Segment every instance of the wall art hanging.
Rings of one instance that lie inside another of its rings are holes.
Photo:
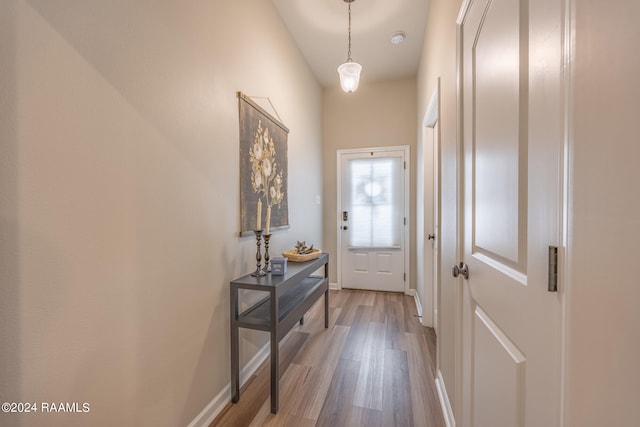
[[[239,112],[240,186],[241,236],[252,234],[254,230],[263,230],[266,235],[275,230],[289,227],[287,192],[288,175],[287,170],[287,142],[289,130],[249,97],[238,91]]]

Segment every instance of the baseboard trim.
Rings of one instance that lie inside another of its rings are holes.
[[[334,290],[341,290],[341,287],[337,284],[339,283],[329,283],[329,289]]]
[[[231,399],[231,386],[229,382],[206,406],[188,425],[188,427],[208,427],[230,401]],[[240,372],[240,386],[242,387],[246,382],[257,370],[269,356],[270,348],[270,344],[268,341],[247,364]]]
[[[419,316],[421,320],[421,324],[423,324],[422,321],[423,312],[421,302],[416,290],[411,289],[415,302],[418,315]]]
[[[446,427],[455,427],[456,423],[446,389],[442,375],[440,370],[438,370],[436,379],[435,381],[438,395],[443,415]]]

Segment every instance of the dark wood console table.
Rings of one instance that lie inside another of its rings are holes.
[[[279,376],[279,342],[295,325],[299,320],[302,324],[304,315],[324,293],[325,328],[328,328],[328,263],[329,255],[323,252],[317,259],[300,263],[289,262],[285,276],[274,276],[270,274],[260,277],[254,277],[249,274],[230,282],[231,369],[231,381],[232,403],[238,403],[240,395],[239,372],[239,327],[270,332],[271,362],[271,412],[275,414],[278,410]],[[238,289],[256,290],[268,292],[269,295],[241,313],[238,306]],[[324,266],[324,276],[311,275]]]

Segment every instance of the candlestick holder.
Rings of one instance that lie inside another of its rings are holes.
[[[264,270],[267,274],[271,272],[271,268],[269,252],[269,243],[271,235],[272,234],[265,234],[263,235],[264,239],[265,249],[264,261],[265,265],[264,266]]]
[[[256,253],[256,271],[250,274],[255,277],[260,277],[266,275],[266,272],[262,269],[262,265],[261,261],[262,259],[260,247],[261,247],[262,234],[262,230],[254,230],[256,237],[257,252]]]

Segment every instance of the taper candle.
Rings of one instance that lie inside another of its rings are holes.
[[[262,204],[260,199],[259,198],[257,205],[257,230],[261,230],[261,210]]]

